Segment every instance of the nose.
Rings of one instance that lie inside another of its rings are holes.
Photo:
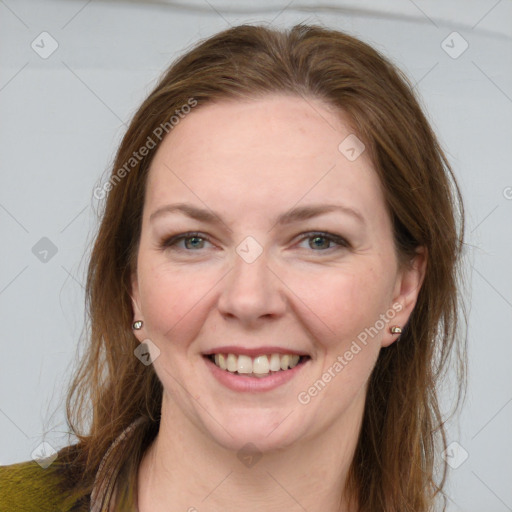
[[[218,303],[219,310],[224,317],[238,320],[248,326],[255,326],[264,319],[278,318],[286,311],[285,286],[276,273],[269,266],[265,250],[257,259],[249,263],[237,254],[234,258],[234,265],[232,269],[222,281],[222,288]]]

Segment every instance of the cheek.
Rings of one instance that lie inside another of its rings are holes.
[[[305,313],[311,320],[317,338],[325,347],[334,346],[341,349],[367,327],[374,324],[384,310],[388,293],[387,287],[376,271],[371,267],[365,266],[364,268],[338,269],[313,275],[303,276],[296,276],[293,288],[296,295],[307,309]]]
[[[200,325],[197,318],[200,313],[202,302],[206,300],[209,292],[215,286],[215,279],[209,279],[206,273],[183,271],[175,267],[171,269],[163,265],[152,265],[148,262],[141,262],[139,269],[139,286],[142,309],[149,331],[156,339],[173,338],[183,339],[184,331]]]
[[[372,266],[354,267],[350,269],[339,269],[327,275],[303,282],[302,293],[308,298],[303,301],[323,320],[315,323],[321,327],[315,334],[321,371],[313,380],[306,382],[298,399],[301,404],[313,403],[319,414],[334,421],[344,414],[360,414],[353,407],[362,407],[368,380],[375,365],[380,350],[379,335],[372,338],[367,335],[365,329],[375,324],[385,306],[387,285]],[[314,283],[316,294],[310,293]]]

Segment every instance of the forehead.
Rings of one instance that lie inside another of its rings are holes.
[[[363,152],[356,160],[350,161],[338,147],[353,131],[346,116],[317,99],[288,96],[272,96],[250,101],[228,101],[199,106],[178,123],[161,144],[153,160],[149,174],[146,203],[156,207],[172,200],[186,200],[229,212],[230,207],[262,215],[272,204],[273,213],[293,206],[299,202],[342,202],[349,205],[372,205],[375,215],[385,214],[383,197],[378,177],[367,154]]]

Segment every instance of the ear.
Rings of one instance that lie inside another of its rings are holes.
[[[143,314],[142,314],[139,291],[139,286],[137,274],[136,272],[133,272],[131,276],[131,294],[133,314],[132,323],[138,320],[142,320],[144,322]],[[148,337],[145,334],[146,330],[144,324],[140,330],[132,330],[137,339],[141,342]]]
[[[415,256],[409,261],[404,264],[397,274],[393,295],[393,299],[390,310],[398,312],[389,322],[381,343],[383,347],[389,346],[399,338],[399,334],[394,334],[389,331],[390,326],[396,325],[404,329],[416,304],[419,293],[425,277],[426,272],[428,251],[426,247],[422,246],[417,248]]]

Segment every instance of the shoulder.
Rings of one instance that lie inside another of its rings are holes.
[[[66,476],[62,466],[57,461],[45,469],[34,461],[27,461],[5,466],[0,466],[0,511],[33,512],[77,512],[88,511],[87,500],[70,500],[69,494],[66,490]]]
[[[0,510],[11,511],[29,512],[38,510],[42,512],[48,510],[56,511],[60,510],[62,498],[57,491],[58,489],[58,482],[54,471],[49,468],[44,469],[34,461],[30,461],[4,466],[0,466]]]

